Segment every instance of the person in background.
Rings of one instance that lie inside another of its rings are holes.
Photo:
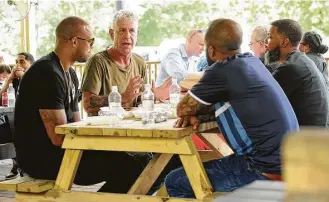
[[[11,70],[10,66],[2,64],[0,64],[0,90],[2,89],[3,85],[4,84],[6,79],[7,79],[11,72]]]
[[[249,46],[252,51],[256,57],[258,57],[264,64],[264,57],[266,50],[266,45],[265,47],[267,36],[268,31],[267,28],[264,26],[256,26],[253,30],[251,36]]]
[[[27,70],[33,63],[34,62],[34,58],[30,53],[24,52],[22,52],[17,55],[16,62],[16,66],[12,69],[11,73],[8,78],[0,92],[2,93],[7,91],[9,87],[9,84],[12,83],[15,90],[15,97],[17,94],[20,83],[21,80],[24,74]],[[20,171],[19,170],[17,163],[16,158],[12,158],[13,164],[13,166],[10,172],[5,177],[6,180],[13,179],[17,177]]]
[[[12,83],[15,90],[15,94],[16,96],[19,87],[20,81],[24,74],[27,70],[33,63],[34,62],[34,58],[30,53],[24,52],[22,52],[18,54],[16,60],[16,65],[12,70],[10,75],[9,76],[7,81],[3,87],[1,93],[5,91],[7,91],[8,88],[10,83]]]
[[[313,31],[309,31],[311,32],[305,32],[300,43],[299,48],[300,51],[306,53],[306,54],[315,64],[324,77],[326,82],[327,86],[329,85],[328,80],[328,69],[327,64],[322,54],[325,54],[328,50],[328,46],[322,43],[322,37],[317,33]]]
[[[204,31],[199,29],[200,30],[193,30],[189,31],[186,40],[185,44],[181,44],[176,47],[169,50],[161,60],[161,66],[158,73],[156,81],[156,86],[161,85],[164,81],[170,77],[177,79],[178,84],[187,76],[189,72],[188,67],[189,69],[189,61],[190,57],[195,56],[200,56],[204,48]]]
[[[290,19],[281,19],[272,22],[269,30],[267,47],[268,53],[268,61],[279,64],[273,73],[273,75],[287,96],[293,108],[298,120],[299,126],[314,126],[326,128],[328,127],[329,103],[328,90],[324,78],[312,60],[297,49],[302,38],[302,29],[297,21]]]
[[[198,61],[197,68],[198,72],[201,72],[207,69],[209,66],[207,62],[206,56],[204,53],[200,58],[199,63]]]

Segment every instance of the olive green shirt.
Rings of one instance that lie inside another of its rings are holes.
[[[101,52],[97,53],[90,58],[86,64],[82,80],[82,86],[81,88],[83,92],[89,92],[98,95],[108,96],[111,92],[112,86],[118,86],[118,90],[121,95],[126,91],[130,79],[136,76],[141,76],[146,82],[146,61],[140,56],[132,52],[131,63],[125,68],[120,67],[119,65],[115,63],[106,50]],[[125,106],[134,107],[138,105],[138,100],[140,99],[136,99]],[[139,90],[142,92],[143,88]],[[91,115],[96,115],[95,113]]]

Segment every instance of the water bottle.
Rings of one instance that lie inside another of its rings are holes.
[[[118,126],[120,121],[124,118],[124,110],[121,105],[121,95],[119,94],[117,86],[112,86],[112,91],[109,95],[108,100],[109,104],[109,108],[110,124],[114,126]]]
[[[151,89],[150,84],[145,84],[145,89],[142,95],[142,106],[144,111],[153,111],[154,109],[154,99],[155,97]]]
[[[14,107],[15,105],[15,91],[13,87],[12,83],[10,83],[9,86],[7,94],[8,94],[8,107]]]
[[[180,100],[180,94],[181,90],[178,84],[177,83],[177,79],[172,78],[174,79],[172,79],[172,84],[169,90],[169,94],[170,102],[172,108],[176,108],[178,103]]]
[[[155,118],[154,105],[154,101],[155,97],[151,89],[151,87],[149,84],[145,84],[145,89],[142,95],[142,109],[143,113],[141,117],[142,117],[142,121],[143,125],[151,125],[155,123]]]

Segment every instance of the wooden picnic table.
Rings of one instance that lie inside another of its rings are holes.
[[[46,194],[46,198],[56,197],[58,201],[132,201],[138,200],[139,202],[146,201],[202,201],[212,194],[212,187],[207,176],[199,155],[192,141],[191,134],[194,132],[191,127],[183,128],[174,128],[173,124],[175,120],[170,120],[145,127],[140,121],[132,120],[123,120],[120,127],[112,127],[109,125],[90,125],[85,121],[57,126],[55,130],[56,134],[64,134],[65,138],[62,146],[65,150],[65,154],[53,189]],[[135,183],[126,194],[80,193],[70,191],[82,154],[84,150],[130,151],[131,152],[152,152],[157,153],[149,163]],[[192,199],[163,198],[159,196],[140,196],[146,194],[171,158],[174,153],[179,155],[194,192],[197,199]],[[209,122],[201,124],[198,130],[200,132],[217,128],[216,122]]]

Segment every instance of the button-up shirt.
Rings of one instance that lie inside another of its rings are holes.
[[[169,76],[171,76],[176,79],[177,79],[178,84],[180,82],[187,76],[188,72],[189,61],[189,57],[188,57],[184,47],[184,44],[181,44],[177,47],[169,50],[167,54],[165,55],[161,61],[161,65],[156,81],[156,86],[158,86],[162,84]]]

